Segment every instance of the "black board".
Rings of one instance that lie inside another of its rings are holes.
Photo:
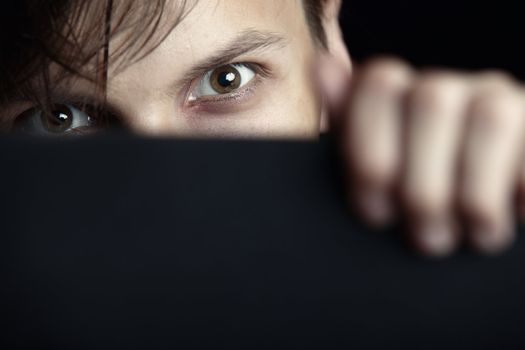
[[[422,260],[404,247],[395,228],[375,233],[362,226],[347,212],[330,140],[324,137],[320,142],[156,140],[119,135],[69,140],[0,138],[0,257],[1,348],[97,349],[138,348],[156,349],[193,348],[234,349],[275,348],[418,348],[500,348],[525,348],[525,245],[521,237],[509,252],[497,258],[483,258],[465,251],[443,261]]]

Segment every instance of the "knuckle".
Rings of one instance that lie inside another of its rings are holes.
[[[502,70],[487,70],[480,73],[479,76],[480,81],[489,88],[493,88],[497,89],[502,88],[507,88],[514,85],[515,81],[514,77],[509,73]]]
[[[423,75],[422,75],[414,86],[411,95],[412,103],[427,109],[438,109],[447,104],[457,99],[465,89],[465,84],[462,79],[451,74],[428,73]]]
[[[403,188],[402,195],[403,201],[409,213],[416,215],[427,216],[425,217],[441,215],[447,213],[450,202],[449,197],[444,191],[436,191],[430,188],[425,188],[423,189],[410,186],[406,186]]]
[[[517,120],[522,119],[523,105],[523,101],[517,94],[511,93],[501,93],[485,92],[475,96],[472,102],[470,111],[473,117],[477,119],[495,126],[506,124],[511,119]]]
[[[369,61],[364,68],[363,79],[366,85],[380,89],[395,89],[401,86],[406,86],[411,76],[411,69],[408,64],[396,58],[384,57],[378,57]]]
[[[371,59],[367,62],[365,66],[365,70],[386,69],[409,69],[409,64],[404,61],[396,57],[390,56],[378,56]]]
[[[462,212],[465,214],[468,219],[475,220],[483,220],[488,218],[492,218],[498,211],[494,206],[494,202],[480,195],[472,194],[463,194],[460,198],[459,202],[461,207]]]
[[[520,94],[520,98],[524,104],[524,109],[525,107],[525,87],[524,85],[520,85],[518,89],[518,93]]]
[[[357,166],[357,172],[362,181],[368,183],[377,185],[386,186],[390,184],[393,180],[395,176],[395,166],[389,162],[382,162],[378,160],[361,160]]]

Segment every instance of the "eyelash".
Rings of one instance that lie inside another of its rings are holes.
[[[247,66],[255,72],[253,79],[244,86],[227,94],[200,97],[193,101],[188,101],[189,94],[195,86],[204,76],[206,72],[202,73],[191,81],[183,93],[185,106],[192,110],[198,110],[201,106],[203,109],[217,107],[217,112],[222,106],[226,111],[233,103],[247,98],[254,93],[264,80],[272,76],[272,71],[264,64],[249,62],[232,62],[231,64],[242,64]],[[68,104],[86,113],[98,123],[105,123],[109,121],[110,125],[122,124],[122,120],[120,114],[105,104],[93,103],[82,97],[69,99],[57,97],[53,103],[60,104]],[[12,127],[14,120],[21,114],[16,114],[7,127],[0,125],[3,129]],[[210,70],[216,69],[220,67],[213,67]]]
[[[244,86],[228,94],[208,96],[201,97],[193,101],[188,101],[190,93],[206,72],[204,74],[200,74],[197,78],[193,79],[187,89],[184,100],[189,108],[196,108],[201,105],[222,104],[230,103],[233,101],[237,101],[241,99],[246,95],[253,94],[256,89],[263,81],[271,76],[271,71],[265,66],[259,63],[247,62],[232,62],[231,64],[242,64],[247,66],[256,73],[254,78]],[[212,67],[211,70],[219,68],[217,67]]]

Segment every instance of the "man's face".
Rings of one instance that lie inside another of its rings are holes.
[[[312,72],[311,66],[317,49],[312,39],[300,0],[253,0],[249,1],[227,0],[189,2],[190,10],[164,41],[153,51],[143,59],[117,70],[114,64],[109,67],[107,90],[107,104],[119,117],[122,123],[134,131],[147,134],[193,136],[290,137],[307,138],[316,137],[319,132],[320,104],[311,78]],[[69,94],[76,96],[89,95],[93,89],[89,82],[77,80],[67,87]],[[110,44],[110,58],[112,48],[118,47],[120,38],[116,37]]]

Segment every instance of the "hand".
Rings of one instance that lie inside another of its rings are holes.
[[[331,116],[330,127],[341,139],[342,152],[347,168],[351,200],[367,221],[378,226],[389,224],[397,217],[405,222],[409,240],[419,251],[427,255],[440,256],[449,254],[464,242],[480,252],[490,254],[500,252],[510,245],[515,238],[514,226],[516,209],[525,207],[523,197],[525,189],[525,87],[503,72],[488,72],[477,74],[439,70],[416,72],[407,63],[394,59],[386,58],[371,60],[352,74],[333,58],[326,57],[321,60],[320,81]]]

